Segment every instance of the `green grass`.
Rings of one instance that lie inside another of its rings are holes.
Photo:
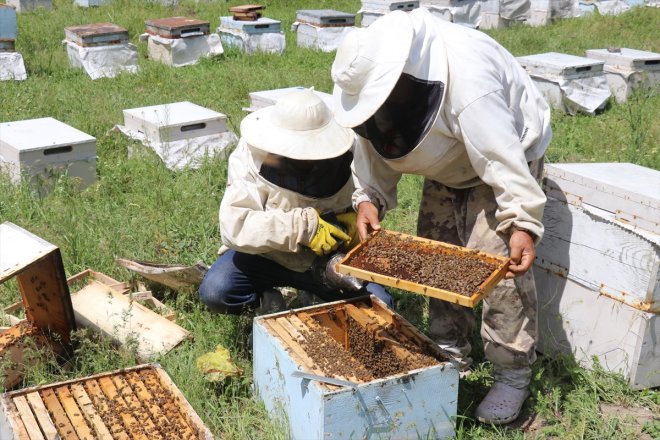
[[[51,116],[97,137],[97,183],[79,194],[67,179],[60,179],[54,191],[42,199],[25,186],[15,186],[0,177],[0,221],[12,221],[60,247],[68,276],[90,267],[124,281],[135,276],[114,264],[115,256],[170,263],[213,262],[220,240],[217,215],[225,184],[226,164],[222,159],[208,159],[200,169],[172,173],[147,150],[128,158],[128,147],[134,144],[109,129],[122,122],[122,109],[186,100],[228,114],[231,128],[238,133],[249,91],[303,85],[329,92],[332,86],[329,71],[334,55],[296,48],[294,35],[288,32],[285,56],[245,56],[233,50],[190,67],[175,69],[146,60],[146,44],[138,41],[145,19],[182,15],[209,19],[213,30],[234,3],[184,1],[180,6],[169,8],[153,3],[118,0],[107,6],[91,9],[75,8],[69,1],[55,0],[54,10],[19,15],[18,49],[23,54],[29,76],[28,81],[0,83],[0,122]],[[535,374],[525,414],[536,414],[544,422],[534,430],[522,427],[494,428],[473,422],[473,409],[493,379],[477,345],[478,369],[460,383],[458,438],[566,438],[615,439],[658,438],[658,419],[639,426],[624,417],[625,408],[647,408],[658,413],[659,392],[632,392],[619,377],[601,371],[587,372],[567,360],[539,359],[534,368]],[[161,299],[177,311],[178,323],[190,331],[194,339],[162,357],[160,361],[218,439],[287,439],[286,427],[269,421],[262,406],[251,398],[250,318],[212,315],[200,303],[193,292],[162,292]],[[628,161],[660,169],[660,98],[657,90],[640,92],[622,106],[613,102],[597,117],[553,115],[554,140],[548,152],[549,161]],[[488,32],[516,55],[553,51],[582,55],[587,48],[621,46],[660,52],[660,10],[646,7],[620,16],[565,20],[543,28],[518,27]],[[140,74],[91,81],[82,71],[71,70],[61,41],[65,25],[110,21],[127,28],[140,53]],[[30,354],[38,361],[21,385],[28,386],[115,369],[136,363],[131,349],[116,350],[106,341],[80,330],[75,356],[63,365],[37,349]],[[195,359],[220,343],[229,348],[240,367],[246,370],[245,376],[219,386],[208,385],[195,369]],[[422,179],[406,175],[399,186],[399,207],[385,218],[385,227],[414,233]],[[282,28],[287,32],[297,9],[326,8],[357,12],[360,1],[295,1],[267,3],[266,16],[282,20]],[[426,331],[424,298],[400,292],[396,294],[399,312]],[[15,281],[0,286],[0,306],[19,300]],[[604,415],[602,405],[620,405],[620,414]]]

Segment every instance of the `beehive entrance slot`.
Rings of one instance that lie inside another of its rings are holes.
[[[192,34],[200,34],[202,33],[201,28],[197,27],[198,28],[190,28],[181,30],[181,36],[183,37]]]
[[[644,65],[656,65],[660,64],[660,60],[649,60],[644,62]]]
[[[182,126],[180,130],[183,132],[192,131],[206,128],[206,123],[194,123],[196,124],[191,124]]]
[[[589,71],[591,70],[591,66],[581,66],[583,67],[578,67],[576,68],[576,72],[584,72]]]
[[[43,150],[43,154],[46,155],[52,155],[72,152],[73,148],[72,146],[58,146],[60,147],[56,147],[45,149]]]
[[[328,19],[329,23],[334,24],[343,24],[347,23],[347,20],[342,18],[337,18],[333,19]]]
[[[267,24],[257,24],[259,25],[255,25],[255,29],[265,29],[269,27],[271,25]]]

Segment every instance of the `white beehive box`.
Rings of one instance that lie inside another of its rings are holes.
[[[243,110],[246,111],[254,111],[274,104],[285,95],[294,91],[306,89],[300,85],[295,87],[291,87],[269,90],[257,91],[249,93],[250,107]],[[333,107],[333,99],[331,94],[314,90],[314,93],[318,96],[332,109]]]
[[[545,235],[538,248],[535,269],[540,308],[539,327],[553,330],[541,333],[540,347],[546,351],[573,352],[578,359],[589,365],[591,355],[597,355],[607,360],[604,364],[609,370],[622,372],[638,388],[660,385],[660,344],[658,314],[660,308],[660,172],[631,164],[619,163],[597,164],[555,164],[547,166],[544,187],[548,197],[544,215]],[[606,323],[606,330],[600,329]]]
[[[74,0],[74,4],[80,7],[98,7],[107,4],[111,0]]]
[[[223,133],[227,131],[227,117],[223,114],[186,101],[175,103],[123,110],[125,127],[130,130],[143,133],[149,141],[158,143],[178,141],[197,137]]]
[[[17,36],[17,26],[16,11],[14,7],[4,4],[0,4],[0,43],[3,40],[15,40]]]
[[[280,31],[281,25],[280,21],[264,17],[251,21],[245,21],[237,20],[232,16],[221,17],[220,25],[216,31],[219,35],[223,44],[234,47],[247,54],[261,53],[282,54],[286,46],[286,41],[284,33]]]
[[[326,52],[330,52],[336,50],[343,39],[347,32],[354,28],[355,20],[356,15],[333,10],[299,10],[297,13],[295,30],[298,47],[310,48]]]
[[[365,382],[358,380],[347,386],[328,384],[322,370],[303,348],[310,329],[323,327],[329,330],[332,338],[344,346],[351,343],[346,327],[349,315],[352,319],[356,310],[363,314],[367,323],[363,328],[378,334],[383,331],[390,337],[405,334],[408,341],[415,345],[438,353],[437,345],[374,297],[325,304],[256,318],[253,322],[253,375],[257,394],[273,417],[288,420],[291,439],[347,439],[354,438],[431,439],[450,438],[454,436],[454,420],[457,410],[458,372],[450,362],[439,360],[433,365]],[[406,355],[403,349],[400,356]]]
[[[597,60],[560,53],[550,52],[540,54],[518,57],[518,61],[526,70],[551,107],[573,113],[580,111],[591,114],[605,106],[611,94],[607,86],[603,70],[604,62]]]
[[[48,10],[52,9],[52,0],[7,0],[7,4],[16,8],[16,12],[27,12],[35,10],[39,8],[44,8]]]
[[[382,16],[394,10],[411,11],[419,7],[421,2],[418,0],[401,1],[379,0],[363,0],[361,3],[361,9],[358,11],[361,15],[361,27],[367,27],[376,20]]]
[[[23,177],[35,184],[47,182],[58,174],[65,173],[70,177],[79,179],[79,189],[83,188],[94,183],[96,179],[96,139],[89,135],[53,118],[48,117],[36,119],[10,122],[0,124],[0,154],[13,182],[19,183]]]
[[[642,87],[654,87],[660,84],[660,53],[624,48],[614,50],[608,49],[593,49],[585,51],[588,58],[600,60],[605,62],[604,69],[605,75],[611,90],[618,102],[625,102],[635,88]]]

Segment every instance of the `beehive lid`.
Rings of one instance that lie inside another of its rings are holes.
[[[615,49],[592,49],[586,51],[587,57],[604,61],[605,65],[626,70],[660,70],[660,53],[624,48],[619,48]]]
[[[303,22],[319,26],[352,26],[355,22],[355,15],[335,10],[327,9],[323,9],[319,10],[297,10],[297,20]]]
[[[189,122],[205,121],[219,118],[226,119],[226,115],[198,105],[190,102],[185,101],[175,103],[130,109],[124,110],[124,114],[130,115],[149,124],[157,126],[173,126],[191,123]]]
[[[186,17],[172,17],[168,18],[149,20],[145,21],[146,31],[151,34],[167,38],[178,38],[190,36],[207,35],[210,31],[210,25],[209,21],[188,18]]]
[[[20,227],[10,222],[5,222],[0,225],[0,282],[12,277],[17,272],[56,249],[57,247]]]
[[[63,145],[75,145],[85,143],[95,142],[95,138],[79,130],[53,118],[48,117],[28,120],[0,123],[0,155],[7,157],[10,156],[6,150],[12,150],[27,151],[41,149],[45,147]]]
[[[580,197],[582,202],[603,210],[616,214],[621,219],[660,235],[660,171],[629,163],[566,163],[564,164],[547,164],[546,169],[546,186],[555,184],[565,193]]]
[[[585,76],[593,76],[603,71],[604,62],[588,58],[565,54],[550,52],[548,53],[537,54],[516,58],[519,62],[527,71],[530,75],[543,78],[550,76],[568,77]]]
[[[78,25],[65,28],[65,35],[68,40],[84,46],[98,44],[106,44],[124,42],[128,41],[128,31],[125,29],[112,23],[93,23],[95,24]]]

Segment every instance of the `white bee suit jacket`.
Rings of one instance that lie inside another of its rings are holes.
[[[240,252],[250,254],[259,254],[295,271],[303,272],[310,268],[316,256],[307,246],[316,232],[318,218],[315,208],[321,212],[330,211],[338,213],[344,212],[351,207],[351,195],[354,190],[353,181],[349,178],[344,186],[335,194],[326,198],[312,198],[280,187],[270,182],[258,173],[265,156],[258,150],[249,148],[245,141],[241,140],[235,151],[230,156],[228,164],[228,181],[220,207],[219,218],[223,245]]]
[[[367,140],[359,136],[353,166],[356,191],[353,196],[353,206],[368,200],[380,208],[381,214],[396,207],[396,186],[403,172],[418,174],[453,188],[469,188],[485,183],[493,188],[498,205],[498,231],[507,232],[513,226],[530,231],[539,241],[543,234],[542,215],[546,197],[528,169],[528,162],[542,157],[551,139],[550,109],[528,75],[509,52],[484,33],[436,18],[424,9],[416,9],[408,14],[413,23],[414,33],[411,52],[402,72],[423,80],[445,82],[444,96],[434,123],[424,138],[409,154],[395,159],[383,159]]]

